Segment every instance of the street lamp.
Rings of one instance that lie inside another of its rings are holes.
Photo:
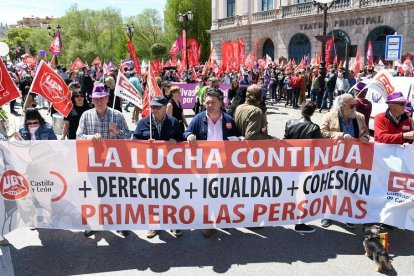
[[[193,14],[191,10],[191,9],[184,13],[179,13],[177,16],[179,21],[181,25],[184,29],[187,36],[188,26],[189,28],[189,21],[190,23],[193,19]],[[186,69],[188,72],[188,54],[187,49],[189,48],[187,45],[187,41],[185,41],[186,46],[185,50],[186,60]]]
[[[128,35],[129,40],[132,40],[133,34],[135,30],[135,28],[133,24],[129,25],[128,23],[126,26],[127,37]]]
[[[50,23],[47,28],[49,35],[53,38],[55,37],[56,33],[56,31],[51,29]],[[61,29],[60,25],[57,25],[56,29],[59,33]],[[55,60],[57,66],[58,64],[58,58],[55,54]]]
[[[321,36],[316,36],[317,39],[322,42],[322,60],[320,66],[321,64],[321,75],[322,75],[324,79],[326,75],[326,70],[325,66],[326,62],[326,43],[328,39],[326,36],[327,28],[327,11],[336,3],[340,1],[338,0],[314,0],[313,3],[319,14],[319,10],[322,10],[324,15],[323,22],[323,35]]]

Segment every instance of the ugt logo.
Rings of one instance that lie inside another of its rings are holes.
[[[17,172],[13,170],[7,170],[3,175],[0,181],[0,192],[3,197],[8,200],[16,200],[24,197],[28,195],[29,191],[29,186],[27,181],[24,176]]]

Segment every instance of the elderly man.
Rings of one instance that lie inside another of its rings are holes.
[[[195,145],[197,140],[202,140],[215,141],[237,139],[238,141],[238,133],[236,125],[233,119],[227,114],[222,111],[223,102],[223,98],[221,93],[214,89],[211,88],[206,92],[205,103],[206,110],[197,114],[192,120],[188,128],[184,133],[184,137],[191,145]],[[202,232],[205,237],[210,237],[212,234],[212,229],[204,229]]]
[[[133,135],[133,140],[147,140],[151,141],[158,140],[168,141],[168,145],[175,145],[177,142],[182,141],[182,132],[179,124],[177,120],[173,117],[168,116],[166,113],[166,106],[168,102],[166,98],[162,96],[156,96],[150,101],[151,115],[139,120],[135,131]],[[158,230],[148,230],[146,234],[147,238],[153,238],[158,234]],[[174,236],[178,237],[182,235],[182,230],[171,230]],[[151,125],[149,124],[151,119]]]
[[[262,102],[262,97],[261,90],[260,86],[254,84],[249,86],[247,90],[245,103],[238,106],[235,110],[234,117],[239,133],[243,136],[248,140],[259,140],[270,139],[274,138],[266,133],[267,125],[266,114],[264,114],[263,110],[260,106]]]
[[[323,116],[321,127],[322,138],[339,139],[358,139],[364,142],[368,142],[370,138],[369,135],[369,131],[365,121],[364,115],[356,111],[356,102],[354,98],[351,94],[343,94],[338,97],[338,107],[334,108]],[[328,219],[322,219],[322,227],[329,227],[332,222]],[[350,223],[345,223],[347,227],[352,229],[356,227]]]
[[[374,123],[374,138],[376,142],[391,144],[402,144],[406,142],[412,143],[414,139],[414,134],[412,120],[405,112],[406,100],[401,92],[395,92],[388,95],[386,103],[388,104],[388,108],[386,111],[375,116]]]
[[[104,139],[130,139],[130,133],[128,126],[122,113],[107,106],[109,96],[107,92],[103,90],[95,90],[91,96],[94,107],[95,108],[85,111],[82,115],[80,119],[78,128],[76,133],[77,139],[84,139],[96,141],[101,141]],[[94,234],[94,231],[85,231],[85,236],[90,236]],[[116,231],[123,236],[129,234],[125,231]]]

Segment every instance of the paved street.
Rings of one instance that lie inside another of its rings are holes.
[[[216,274],[237,275],[377,275],[374,262],[365,256],[362,244],[363,238],[361,226],[349,231],[343,224],[336,224],[327,229],[321,228],[318,220],[309,224],[315,226],[316,233],[304,235],[293,232],[293,226],[279,227],[270,227],[256,230],[232,229],[216,231],[210,239],[203,238],[200,230],[184,231],[183,237],[175,238],[168,232],[163,232],[158,236],[150,240],[145,237],[145,231],[133,231],[127,238],[122,238],[111,232],[101,232],[90,238],[85,238],[82,232],[63,230],[41,230],[19,229],[7,235],[11,245],[7,247],[0,247],[0,275],[55,275],[74,275],[85,274],[108,275],[211,275]],[[411,275],[414,267],[414,235],[413,231],[390,230],[390,253],[395,271],[387,275]],[[287,109],[279,105],[269,105],[269,133],[282,139],[286,120],[300,117],[298,110]],[[321,114],[317,113],[312,119],[316,122],[320,122]],[[127,121],[131,122],[131,113],[126,113]],[[187,111],[189,117],[192,111]]]

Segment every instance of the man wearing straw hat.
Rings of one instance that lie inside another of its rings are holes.
[[[97,141],[99,142],[105,139],[130,139],[131,135],[126,121],[121,112],[107,106],[109,99],[109,94],[105,91],[104,86],[96,86],[93,91],[91,97],[94,108],[86,111],[82,115],[80,119],[78,128],[76,133],[77,139],[83,139]],[[86,230],[85,232],[85,236],[92,236],[96,231]],[[117,233],[125,237],[129,233],[126,231],[117,231]]]
[[[122,113],[107,106],[109,98],[109,94],[105,90],[103,86],[96,86],[91,96],[94,108],[87,111],[82,114],[76,134],[78,139],[85,139],[101,141],[103,139],[130,139],[130,132],[128,126]]]

